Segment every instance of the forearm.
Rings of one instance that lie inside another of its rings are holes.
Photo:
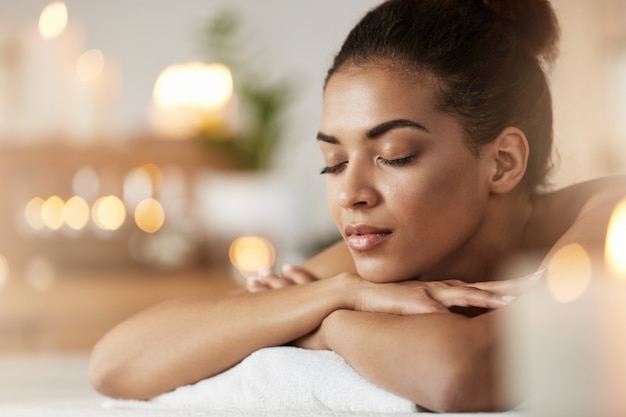
[[[199,380],[218,373],[234,365],[254,351],[264,347],[284,344],[315,329],[328,314],[339,308],[348,308],[347,300],[349,296],[346,281],[340,278],[256,294],[244,293],[220,297],[197,297],[174,300],[151,308],[129,319],[110,331],[96,346],[92,354],[90,374],[94,385],[103,394],[115,397],[147,398]]]
[[[323,338],[328,348],[340,354],[365,378],[382,387],[433,411],[486,411],[503,408],[499,402],[496,388],[497,360],[494,350],[495,342],[493,321],[489,314],[471,319],[455,314],[432,314],[400,316],[342,310],[331,314],[323,323]]]

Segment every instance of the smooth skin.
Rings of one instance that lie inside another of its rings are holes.
[[[535,275],[510,280],[499,274],[509,260],[531,252],[527,273],[545,267],[556,250],[569,243],[580,243],[591,253],[600,253],[612,208],[626,195],[625,178],[615,178],[577,185],[554,193],[535,195],[523,184],[529,145],[522,131],[509,126],[476,156],[464,143],[464,131],[455,118],[438,110],[436,103],[437,79],[428,74],[412,74],[372,63],[363,67],[345,67],[333,75],[325,88],[318,141],[326,164],[328,208],[345,240],[297,267],[285,267],[280,275],[266,270],[248,283],[248,291],[219,297],[193,297],[174,300],[149,309],[114,327],[94,348],[89,369],[94,388],[106,396],[145,399],[222,372],[262,347],[290,344],[310,349],[330,349],[342,355],[361,375],[378,385],[433,411],[483,411],[507,409],[514,404],[498,390],[497,327],[504,310],[516,307],[510,300],[538,282]],[[458,307],[475,307],[489,312],[472,317],[451,312]],[[371,236],[357,236],[354,231],[377,231]]]

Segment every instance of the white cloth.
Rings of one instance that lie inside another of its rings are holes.
[[[328,410],[353,412],[408,413],[417,412],[416,406],[410,401],[381,389],[363,378],[339,355],[331,351],[315,351],[292,347],[273,347],[260,350],[245,358],[242,362],[218,375],[158,396],[147,402],[143,402],[144,407],[163,405],[187,408],[258,410]],[[104,406],[113,408],[118,407],[141,406],[142,402],[137,401],[111,400]]]

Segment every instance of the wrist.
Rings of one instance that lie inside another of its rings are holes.
[[[363,280],[358,275],[349,273],[343,273],[332,278],[338,283],[339,289],[336,294],[339,296],[339,300],[336,311],[345,309],[350,310],[355,310],[358,303],[359,291]]]

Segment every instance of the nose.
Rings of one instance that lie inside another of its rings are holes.
[[[359,169],[358,165],[354,164],[348,166],[339,180],[337,191],[337,202],[341,207],[350,209],[357,208],[367,208],[372,207],[378,204],[380,200],[380,195],[376,189],[374,179],[363,169]]]

